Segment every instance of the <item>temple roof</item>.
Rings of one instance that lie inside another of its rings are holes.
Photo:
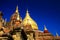
[[[28,10],[26,11],[26,15],[23,21],[23,24],[24,26],[29,24],[30,25],[32,26],[32,29],[38,29],[38,27],[36,23],[30,16]]]

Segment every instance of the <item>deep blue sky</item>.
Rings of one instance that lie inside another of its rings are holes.
[[[4,15],[3,18],[7,18],[7,21],[9,21],[11,16],[15,11],[16,6],[18,5],[20,14],[21,17],[24,18],[26,13],[27,8],[28,9],[31,17],[37,22],[39,29],[39,30],[43,30],[44,28],[44,26],[45,24],[49,32],[51,32],[54,36],[56,32],[60,35],[60,1],[58,0],[0,0],[0,11],[2,11]]]

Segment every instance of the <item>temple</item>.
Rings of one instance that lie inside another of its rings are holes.
[[[5,20],[2,18],[3,14],[0,10],[0,40],[60,40],[60,36],[59,36],[57,32],[56,35],[57,36],[52,35],[48,30],[46,27],[46,25],[44,25],[44,31],[38,30],[38,26],[36,22],[33,20],[29,14],[28,10],[26,11],[26,15],[24,19],[22,21],[22,17],[21,17],[18,9],[18,5],[16,8],[16,11],[12,14],[9,22],[6,21],[6,18]]]

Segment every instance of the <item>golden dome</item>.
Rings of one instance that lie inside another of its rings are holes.
[[[28,12],[28,11],[27,9],[26,15],[23,21],[23,25],[25,26],[29,24],[30,25],[32,26],[32,29],[37,30],[38,28],[37,24],[36,23],[30,16]]]

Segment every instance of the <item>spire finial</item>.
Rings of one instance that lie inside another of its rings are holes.
[[[20,20],[20,16],[18,10],[18,6],[17,4],[16,10],[17,16],[17,20]]]
[[[30,16],[27,8],[26,15],[28,18]]]
[[[17,4],[16,11],[17,13],[18,11],[18,6]]]
[[[44,24],[44,30],[47,30],[46,26]]]
[[[28,14],[28,10],[27,8],[27,12]]]

